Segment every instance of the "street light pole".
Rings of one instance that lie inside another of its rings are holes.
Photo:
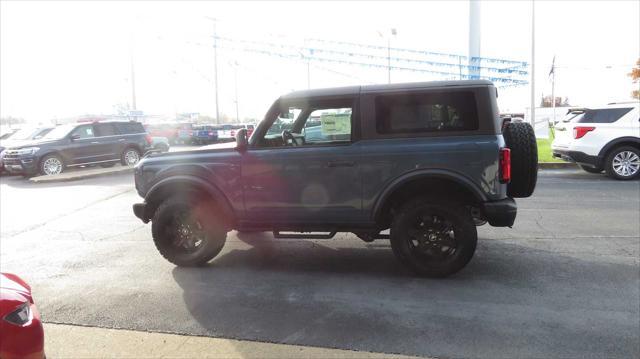
[[[531,111],[530,109],[531,117],[530,122],[532,126],[535,126],[535,70],[535,0],[531,0],[531,72],[530,95],[530,101]]]
[[[388,82],[390,85],[391,81],[391,57],[390,42],[391,40],[389,36],[388,41],[388,78]]]
[[[217,53],[217,18],[205,17],[213,22],[213,36],[214,58],[214,83],[215,99],[215,103],[216,123],[219,124],[220,122],[219,104],[218,83],[218,76]]]

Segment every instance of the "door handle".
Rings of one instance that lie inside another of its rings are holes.
[[[117,141],[122,142],[126,141],[124,140],[126,139],[120,139]]]
[[[92,144],[99,144],[101,143],[97,141],[93,141],[93,142],[90,143]]]
[[[355,162],[351,161],[332,161],[327,163],[327,167],[353,167],[355,164]]]

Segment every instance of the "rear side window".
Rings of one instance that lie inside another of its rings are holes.
[[[628,113],[633,108],[612,108],[608,109],[604,109],[586,110],[583,116],[576,122],[583,123],[612,123],[616,121]]]
[[[97,124],[94,126],[96,131],[96,136],[110,136],[115,135],[117,134],[116,129],[114,125],[110,123],[103,123],[101,124]]]
[[[114,124],[119,134],[133,134],[144,133],[146,132],[142,124],[138,122],[116,122]]]
[[[475,97],[472,92],[450,92],[442,93],[433,92],[429,93],[378,96],[375,101],[377,117],[376,123],[377,131],[382,134],[391,133],[409,133],[478,130],[478,120]]]

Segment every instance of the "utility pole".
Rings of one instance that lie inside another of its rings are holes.
[[[132,31],[130,38],[130,59],[131,81],[131,106],[132,106],[131,110],[135,110],[137,109],[136,100],[135,77],[134,53],[134,46],[135,41],[134,36]]]
[[[218,75],[217,52],[217,18],[206,17],[213,22],[213,36],[214,58],[214,84],[215,90],[214,88],[215,93],[216,123],[220,124],[219,98],[218,89]]]
[[[552,123],[555,124],[556,116],[556,107],[555,86],[555,55],[552,62],[552,67],[550,73],[552,76],[552,114],[553,116]]]
[[[239,124],[241,121],[240,122],[239,112],[238,93],[238,82],[237,71],[238,65],[239,65],[237,61],[234,61],[233,66],[234,64],[234,70],[235,90],[235,98],[236,116],[236,120]]]
[[[387,35],[387,58],[388,78],[388,82],[390,85],[391,81],[391,36],[395,36],[397,35],[397,31],[394,27],[390,29],[390,34]],[[378,35],[383,38],[385,37],[384,33],[380,31],[377,31]]]
[[[535,114],[535,0],[531,0],[531,66],[530,101],[531,111],[530,109],[531,116],[530,120],[531,124],[535,129],[535,123],[536,119]]]

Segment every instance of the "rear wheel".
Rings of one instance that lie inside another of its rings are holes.
[[[591,167],[583,165],[578,165],[580,168],[586,172],[591,173],[597,174],[602,172],[604,168],[600,167]]]
[[[225,244],[227,231],[216,218],[216,211],[215,207],[205,202],[194,202],[183,196],[175,196],[164,201],[157,209],[152,220],[152,232],[155,245],[162,256],[170,262],[179,266],[197,266],[205,264],[219,254]]]
[[[390,235],[392,249],[398,260],[419,275],[429,277],[444,277],[460,271],[472,258],[476,248],[477,238],[477,232],[471,215],[464,205],[427,198],[419,198],[409,202],[400,209],[393,218]]]
[[[61,157],[57,155],[51,154],[53,155],[48,155],[43,158],[40,163],[40,173],[43,175],[54,175],[62,173],[64,170],[64,163]]]
[[[640,176],[640,150],[634,147],[628,146],[623,146],[615,149],[609,153],[605,161],[606,165],[605,170],[608,176],[621,180],[629,180],[637,178]]]
[[[127,166],[132,166],[136,164],[140,159],[140,153],[136,148],[130,147],[125,149],[121,156],[121,161],[122,165]]]

